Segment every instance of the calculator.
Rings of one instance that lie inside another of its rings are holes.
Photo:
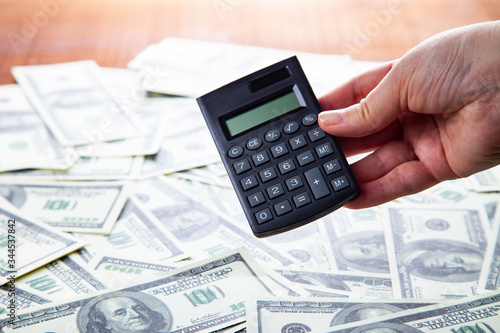
[[[293,229],[318,219],[343,206],[359,194],[359,186],[335,137],[322,131],[317,122],[320,106],[296,56],[293,56],[250,74],[199,97],[197,101],[253,233],[257,237],[266,237]]]

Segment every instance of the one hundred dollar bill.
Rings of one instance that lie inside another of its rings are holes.
[[[331,260],[331,265],[334,270],[345,271],[376,273],[389,274],[389,264],[384,233],[383,218],[383,214],[380,208],[367,208],[369,209],[356,210],[340,209],[322,219],[324,229],[323,233],[326,237],[326,242]]]
[[[498,202],[500,201],[500,194],[496,192],[479,192],[468,190],[464,185],[464,179],[444,182],[424,191],[411,195],[400,198],[397,200],[399,201],[411,204],[464,204],[468,206],[483,206],[486,210],[489,220],[492,223]]]
[[[297,229],[286,232],[275,236],[267,237],[262,243],[282,253],[285,253],[296,260],[295,266],[310,270],[326,270],[331,268],[328,255],[324,240],[319,228],[319,223],[312,223]],[[197,181],[185,182],[179,181],[177,183],[181,189],[186,189],[187,193],[195,194],[198,201],[213,210],[219,215],[245,230],[251,233],[248,222],[232,187],[230,189],[223,187],[211,185]],[[212,168],[215,177],[216,176],[218,168]]]
[[[353,321],[363,320],[367,318],[374,318],[388,314],[422,307],[434,304],[436,302],[421,300],[362,300],[358,299],[306,298],[300,298],[283,299],[271,298],[256,298],[248,300],[247,333],[301,332],[325,332],[338,325]]]
[[[197,182],[212,186],[223,187],[229,190],[233,190],[229,177],[227,175],[220,176],[211,172],[211,171],[208,167],[219,163],[215,163],[209,165],[195,168],[173,173],[171,175],[182,179],[193,180]]]
[[[334,87],[344,82],[353,75],[353,70],[350,57],[343,55],[326,55],[282,50],[222,43],[217,43],[175,38],[167,38],[159,43],[150,45],[136,56],[128,65],[131,69],[146,69],[153,74],[148,76],[144,83],[146,90],[165,94],[195,97],[199,96],[249,73],[278,61],[294,55],[298,56],[305,71],[317,96],[321,96],[329,91]],[[324,75],[325,71],[337,73],[333,76]]]
[[[337,291],[342,291],[349,292],[349,296],[353,298],[364,298],[362,299],[373,298],[384,299],[393,298],[392,282],[390,277],[384,274],[374,274],[347,272],[319,271],[280,269],[275,269],[276,272],[291,282],[296,283],[310,292],[315,290],[316,293],[328,291],[330,292]]]
[[[185,132],[172,136],[163,137],[159,152],[154,155],[146,156],[140,173],[140,177],[147,178],[203,166],[220,161],[220,157],[217,152],[215,145],[211,136],[206,127],[197,127],[193,125],[194,127]]]
[[[492,232],[485,254],[485,258],[478,283],[478,292],[481,293],[500,289],[500,210],[498,210],[493,224]]]
[[[137,184],[133,191],[135,195],[154,216],[181,242],[201,257],[206,257],[245,245],[257,261],[273,267],[282,267],[296,263],[293,258],[274,249],[265,242],[256,238],[213,210],[209,209],[209,205],[202,204],[196,199],[202,199],[194,186],[188,187],[189,183],[175,178],[162,176],[150,179]]]
[[[111,289],[123,288],[130,285],[136,284],[142,281],[150,280],[168,275],[168,272],[186,265],[190,262],[184,262],[164,264],[160,262],[154,262],[148,258],[140,258],[134,259],[132,256],[122,257],[107,255],[101,253],[94,255],[88,266],[102,281],[106,281],[106,285]]]
[[[152,214],[145,209],[141,203],[135,198],[129,198],[122,212],[111,233],[103,237],[102,235],[80,234],[79,236],[87,242],[85,249],[91,253],[92,257],[97,253],[105,253],[117,256],[135,258],[143,258],[151,260],[167,262],[169,263],[184,259],[189,256],[183,249],[185,246],[178,241],[170,231],[160,224]]]
[[[395,296],[406,298],[429,298],[438,299],[467,297],[475,294],[487,244],[487,237],[490,227],[484,210],[459,206],[394,206],[387,207],[389,224],[387,224],[386,237],[388,248],[388,252],[393,278]]]
[[[0,87],[0,172],[15,170],[44,168],[51,169],[66,169],[73,165],[76,159],[72,157],[72,155],[68,148],[65,149],[61,147],[29,103],[18,85],[4,85]]]
[[[16,282],[16,288],[19,287],[24,290],[51,300],[56,301],[85,294],[89,294],[106,289],[106,285],[100,280],[86,267],[81,266],[69,255],[54,261],[20,278]]]
[[[8,281],[14,281],[21,276],[74,251],[82,247],[84,243],[68,234],[60,231],[31,217],[17,209],[4,199],[0,197],[0,286]]]
[[[8,283],[0,286],[0,316],[5,317],[12,313],[14,315],[18,312],[30,308],[35,308],[38,306],[42,306],[52,302],[52,300],[41,296],[31,292],[24,290],[18,286]]]
[[[153,155],[159,152],[163,136],[163,132],[167,118],[165,116],[164,110],[163,110],[137,112],[137,117],[140,118],[148,129],[149,134],[144,136],[92,144],[76,146],[74,149],[79,156],[86,157],[119,157],[130,156]]]
[[[12,172],[8,172],[0,173],[0,181],[18,179],[21,181],[50,181],[55,180],[68,181],[73,180],[77,181],[84,180],[117,180],[136,179],[143,165],[144,157],[139,156],[133,157],[78,157],[74,165],[66,170],[53,170],[41,169]]]
[[[248,231],[251,232],[246,217],[232,185],[228,188],[223,186],[214,186],[209,183],[190,178],[188,176],[189,182],[183,182],[179,181],[179,187],[185,188],[187,193],[196,193],[196,200],[201,203],[227,218],[227,219]],[[217,168],[211,173],[218,178]],[[226,177],[229,179],[226,173]]]
[[[5,183],[0,183],[0,195],[17,207],[49,225],[64,231],[92,233],[106,234],[110,232],[126,201],[128,194],[128,184],[112,182],[94,182],[90,183],[76,182],[57,182],[23,183],[19,182]]]
[[[385,315],[379,319],[367,320],[335,327],[328,331],[322,331],[332,333],[389,332],[420,333],[428,332],[439,333],[456,333],[471,332],[492,333],[497,332],[500,325],[500,293],[497,291],[470,297],[465,299],[445,302],[420,308],[392,314]]]
[[[106,328],[116,332],[124,332],[126,327],[129,331],[146,332],[210,332],[244,322],[246,318],[246,299],[253,294],[272,296],[273,284],[248,253],[243,248],[172,271],[168,276],[122,289],[103,293],[90,297],[77,298],[42,308],[37,308],[36,312],[22,312],[11,318],[0,320],[0,328],[5,332],[81,332],[102,331]]]
[[[267,237],[266,240],[270,243],[272,247],[277,249],[282,252],[287,253],[296,259],[300,268],[315,271],[328,270],[331,268],[327,249],[325,245],[324,238],[319,229],[319,223],[312,223],[299,228],[278,235]]]
[[[17,66],[12,68],[12,73],[16,80],[22,88],[40,116],[62,146],[71,146],[122,139],[145,135],[147,132],[141,121],[118,103],[104,79],[97,64],[91,60],[47,65],[25,66]]]

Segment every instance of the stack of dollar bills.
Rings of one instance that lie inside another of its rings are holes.
[[[322,219],[295,230],[262,239],[253,236],[194,98],[237,78],[292,55],[297,55],[318,97],[379,63],[356,61],[347,56],[315,54],[169,38],[144,50],[124,68],[101,68],[92,60],[55,64],[12,67],[16,84],[0,86],[0,332],[9,332],[323,332],[500,332],[500,212],[495,214],[500,197],[500,168],[494,168],[464,179],[445,182],[423,192],[373,208],[358,210],[340,209]],[[349,158],[351,163],[362,157]]]

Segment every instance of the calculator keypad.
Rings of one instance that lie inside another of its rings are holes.
[[[249,192],[246,197],[250,208],[255,209],[254,214],[255,220],[258,224],[267,223],[277,218],[327,197],[332,193],[338,192],[350,186],[348,179],[342,173],[342,167],[325,132],[317,126],[317,114],[308,114],[300,121],[289,121],[282,128],[269,130],[261,137],[252,137],[240,145],[232,147],[228,152],[229,157],[237,158],[243,155],[244,146],[250,152],[248,157],[236,161],[233,165],[236,174],[241,175],[240,184],[243,191]],[[296,134],[302,126],[313,127],[303,134]]]

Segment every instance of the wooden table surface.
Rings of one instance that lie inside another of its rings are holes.
[[[500,0],[495,0],[0,0],[0,84],[15,82],[9,70],[15,65],[43,64],[88,59],[94,59],[100,66],[123,67],[139,52],[152,43],[156,43],[167,37],[178,37],[330,54],[349,53],[354,59],[384,61],[400,57],[415,45],[434,34],[452,28],[484,21],[500,19]]]

